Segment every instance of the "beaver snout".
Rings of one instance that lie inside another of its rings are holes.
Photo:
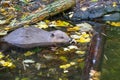
[[[71,37],[69,40],[69,42],[70,44],[73,40]]]
[[[76,44],[77,42],[73,39],[71,38],[69,42],[71,44]]]

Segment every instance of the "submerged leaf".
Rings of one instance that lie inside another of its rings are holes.
[[[0,52],[0,58],[1,60],[4,56],[2,52]]]
[[[25,52],[27,53],[24,53],[25,56],[30,56],[36,53],[29,51]]]
[[[65,56],[61,56],[59,57],[62,61],[67,62],[68,61],[66,57]]]

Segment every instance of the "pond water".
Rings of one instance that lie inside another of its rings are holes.
[[[80,54],[76,54],[76,56],[73,52],[75,51],[71,51],[71,54],[68,55],[67,53],[61,54],[54,54],[52,50],[51,53],[49,49],[49,51],[47,50],[44,51],[38,48],[39,49],[35,48],[33,52],[41,52],[45,54],[30,54],[33,56],[25,56],[25,54],[26,53],[19,53],[12,51],[13,54],[10,55],[14,56],[11,58],[17,60],[17,63],[15,64],[18,64],[17,69],[17,71],[11,70],[9,72],[9,69],[1,70],[0,79],[1,80],[36,80],[41,79],[38,77],[42,77],[42,79],[47,80],[80,80],[80,74],[82,73],[82,69],[84,64],[82,61],[84,56]],[[119,80],[120,78],[120,76],[118,76],[120,73],[120,38],[120,28],[116,27],[111,27],[107,28],[107,39],[105,47],[105,55],[102,67],[102,75],[101,80]],[[60,68],[58,67],[68,67],[68,70]],[[86,50],[86,47],[83,48],[84,45],[83,44],[81,50]],[[22,62],[25,61],[26,59],[28,63],[23,64]],[[41,61],[45,62],[45,64],[43,63],[39,63],[37,62]],[[51,63],[55,66],[55,67],[51,67]],[[52,76],[55,74],[57,74],[57,76]],[[56,63],[59,63],[59,65],[56,65]],[[49,55],[46,53],[50,53]],[[16,56],[14,55],[19,54]],[[81,62],[80,64],[77,63]],[[56,66],[58,68],[55,68]],[[49,70],[49,72],[46,71]],[[23,54],[24,54],[24,55],[20,55]],[[75,57],[78,56],[77,58]],[[48,76],[47,78],[45,77]],[[33,57],[34,55],[34,59]],[[32,61],[33,59],[34,61]],[[34,62],[35,60],[36,62]],[[69,68],[68,66],[69,64]],[[66,65],[63,65],[64,64]],[[33,69],[35,70],[32,70]]]
[[[108,37],[106,42],[105,51],[105,56],[107,57],[106,60],[104,56],[104,59],[102,69],[102,79],[100,80],[120,80],[120,75],[119,77],[120,71],[120,28],[118,27],[111,27],[107,29],[107,33]]]
[[[68,34],[72,40],[75,40],[72,43],[66,44],[57,45],[57,44],[53,46],[52,45],[47,47],[37,47],[29,49],[23,49],[19,47],[15,46],[11,46],[7,47],[10,49],[2,51],[0,54],[3,57],[1,58],[0,59],[0,64],[3,66],[0,66],[0,80],[74,80],[80,80],[80,79],[82,76],[82,74],[84,66],[85,61],[86,53],[88,49],[89,42],[92,37],[92,31],[90,32],[85,31],[80,32],[79,30],[76,31],[72,28],[74,28],[74,25],[70,25],[73,27],[64,27],[66,34]],[[53,30],[58,30],[55,28],[49,28],[48,31],[52,29]],[[89,41],[84,42],[82,42],[89,38]],[[74,36],[80,37],[80,39],[75,37]],[[61,29],[62,31],[62,28],[58,29],[60,30]],[[92,30],[93,30],[92,26],[91,29]],[[88,25],[87,22],[86,25]],[[79,29],[82,30],[82,28]],[[2,45],[1,47],[3,47]],[[76,26],[75,27],[76,29]],[[83,40],[80,40],[81,39]]]

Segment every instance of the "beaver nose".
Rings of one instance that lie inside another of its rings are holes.
[[[69,41],[70,44],[76,44],[76,41],[75,40],[71,38]]]
[[[72,38],[68,38],[70,39],[67,41],[71,42],[72,40]]]

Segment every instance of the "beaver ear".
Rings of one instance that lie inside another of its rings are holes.
[[[55,36],[54,33],[50,33],[52,34],[49,36],[54,37]]]

